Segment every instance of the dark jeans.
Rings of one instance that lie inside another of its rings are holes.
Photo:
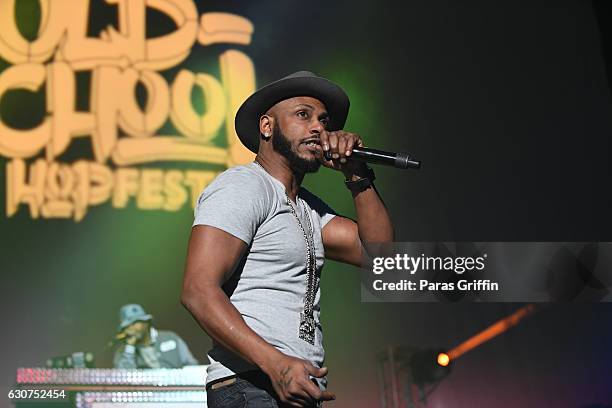
[[[256,387],[249,382],[238,377],[236,382],[232,384],[224,386],[215,390],[211,389],[207,391],[207,406],[210,408],[279,408],[279,406],[274,398],[266,391]]]
[[[270,382],[267,376],[260,372],[251,372],[247,373],[241,373],[233,384],[226,385],[216,389],[207,389],[207,406],[210,408],[283,408],[288,406],[278,400]]]

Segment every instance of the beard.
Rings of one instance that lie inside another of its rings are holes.
[[[273,129],[272,144],[273,149],[287,159],[291,168],[295,171],[301,173],[313,173],[318,171],[321,165],[317,158],[309,159],[304,158],[299,155],[292,146],[291,143],[282,132],[276,122]]]

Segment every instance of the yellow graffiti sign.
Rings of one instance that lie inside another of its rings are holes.
[[[183,69],[169,82],[159,72],[175,67],[185,60],[195,45],[208,46],[214,44],[249,45],[254,28],[247,19],[233,14],[213,12],[198,14],[193,0],[105,0],[118,8],[118,30],[110,26],[97,37],[88,37],[89,2],[70,0],[40,0],[41,18],[37,38],[28,42],[19,31],[15,17],[15,0],[1,0],[0,5],[0,57],[12,65],[0,73],[0,98],[9,91],[20,89],[35,92],[44,88],[46,96],[46,115],[42,122],[27,130],[12,128],[0,120],[0,155],[10,159],[7,169],[7,216],[15,215],[21,204],[27,205],[32,217],[58,217],[82,220],[89,206],[110,201],[115,208],[124,208],[131,197],[141,209],[178,210],[189,200],[193,206],[198,193],[214,176],[216,172],[134,168],[129,166],[162,161],[197,162],[230,166],[251,161],[254,156],[239,142],[233,126],[233,119],[239,106],[255,89],[254,65],[245,52],[230,48],[219,55],[220,78]],[[170,18],[176,26],[173,32],[154,38],[146,38],[146,8],[152,8]],[[82,160],[69,164],[55,161],[67,149],[74,138],[90,137],[93,160]],[[90,71],[89,111],[76,110],[77,87],[76,72]],[[201,114],[192,106],[191,95],[195,87],[204,95],[206,110]],[[223,129],[227,137],[227,148],[217,147],[211,140]],[[146,89],[146,105],[141,109],[136,98],[136,86]],[[169,121],[179,134],[159,134],[159,130]]]

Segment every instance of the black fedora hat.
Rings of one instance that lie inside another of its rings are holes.
[[[329,115],[329,130],[339,130],[343,128],[347,117],[350,103],[347,95],[338,85],[309,71],[298,71],[261,88],[245,100],[237,112],[235,120],[235,128],[238,136],[242,142],[251,152],[258,153],[260,137],[259,124],[260,117],[270,108],[280,101],[294,97],[303,96],[313,97],[321,101],[325,106]]]

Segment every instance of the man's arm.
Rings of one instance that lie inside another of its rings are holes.
[[[327,372],[326,368],[318,369],[306,361],[285,355],[268,343],[251,329],[244,321],[240,313],[232,304],[222,289],[222,285],[231,275],[246,252],[247,246],[245,242],[226,232],[217,228],[205,225],[197,225],[192,230],[188,250],[181,301],[194,317],[200,326],[215,340],[229,350],[258,367],[271,378],[272,383],[282,401],[294,406],[306,406],[314,400],[328,400],[334,396],[327,392],[322,392],[310,380],[308,374],[322,378]]]
[[[230,277],[246,250],[246,244],[239,239],[217,228],[204,225],[198,225],[193,228],[189,244],[181,299],[182,303],[190,312],[203,329],[215,340],[250,363],[263,367],[270,363],[266,359],[276,350],[248,327],[239,312],[231,303],[229,299],[222,289],[223,283]]]
[[[363,243],[391,243],[394,239],[394,232],[392,223],[386,207],[373,184],[361,192],[351,192],[355,207],[357,218],[356,222],[348,218],[336,216],[326,224],[322,231],[322,238],[327,258],[357,266],[361,265],[362,259]],[[346,160],[352,151],[353,146],[363,146],[361,139],[357,134],[341,131],[325,132],[321,135],[323,149],[332,153],[333,160],[323,160],[323,164],[327,167],[342,171],[348,180],[355,181],[368,175],[364,163]]]
[[[122,345],[115,353],[114,357],[113,364],[115,368],[132,369],[138,368],[137,365],[135,352],[136,352],[135,346],[131,345]]]
[[[373,186],[353,196],[357,217],[357,222],[343,216],[335,216],[325,226],[322,231],[322,238],[325,249],[326,258],[356,266],[361,266],[362,260],[363,243],[368,242],[384,243],[393,241],[394,231],[387,210],[374,187]]]

